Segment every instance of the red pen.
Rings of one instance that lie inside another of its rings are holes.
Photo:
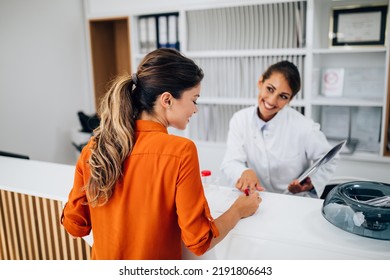
[[[250,190],[248,186],[244,191],[245,195],[248,196],[249,196],[250,192]]]

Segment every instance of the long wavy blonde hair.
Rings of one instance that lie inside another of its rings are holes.
[[[183,92],[198,85],[203,78],[203,71],[190,59],[185,57],[178,51],[171,49],[158,49],[146,55],[138,67],[137,72],[132,75],[119,76],[111,82],[109,89],[102,100],[99,109],[100,125],[94,131],[92,150],[89,162],[91,172],[90,178],[85,187],[88,202],[92,207],[105,205],[112,196],[116,182],[122,177],[124,162],[131,152],[135,143],[135,122],[144,110],[149,114],[154,114],[154,105],[158,96],[165,92],[170,92],[175,99],[180,99]]]

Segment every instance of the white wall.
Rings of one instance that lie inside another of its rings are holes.
[[[72,128],[80,127],[76,112],[82,110],[90,114],[91,108],[89,78],[84,19],[83,0],[32,0],[28,1],[18,0],[0,0],[0,150],[29,155],[31,159],[61,163],[75,163],[75,150],[71,144],[70,134]]]

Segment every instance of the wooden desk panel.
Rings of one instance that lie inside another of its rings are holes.
[[[90,260],[91,248],[82,238],[73,239],[64,229],[60,223],[60,217],[62,210],[62,202],[60,201],[4,190],[0,190],[0,260]]]

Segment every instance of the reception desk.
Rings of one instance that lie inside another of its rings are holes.
[[[390,260],[390,241],[378,240],[359,236],[339,229],[323,218],[321,211],[323,200],[262,192],[262,202],[257,212],[252,216],[241,220],[221,243],[201,257],[197,257],[184,249],[184,259],[256,259],[283,260],[328,259],[332,260],[343,259],[381,259]],[[91,238],[72,240],[58,223],[63,205],[73,184],[74,166],[4,157],[0,157],[0,259],[89,259]],[[212,213],[215,218],[227,209],[240,193],[234,189],[223,187],[209,187],[204,190]]]

